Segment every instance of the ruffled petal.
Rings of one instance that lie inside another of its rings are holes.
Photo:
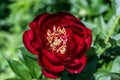
[[[48,78],[51,78],[55,79],[60,77],[61,73],[60,71],[60,73],[56,73],[49,71],[46,69],[42,69],[42,73]]]
[[[79,74],[84,68],[86,64],[86,58],[85,53],[80,59],[76,59],[75,58],[74,63],[68,64],[66,64],[66,68],[68,71],[69,72],[73,74]]]
[[[68,37],[67,46],[67,54],[70,55],[71,53],[71,55],[75,53],[77,47],[77,43],[75,38],[74,35],[71,30],[67,28],[66,30],[67,32],[67,39]]]
[[[49,62],[55,65],[62,65],[62,64],[59,58],[56,57],[54,53],[48,51],[43,49],[42,51],[43,55],[47,58]]]
[[[64,69],[64,65],[58,65],[60,66],[56,65],[58,66],[52,64],[52,62],[51,64],[45,56],[43,56],[42,59],[44,67],[48,69],[49,71],[56,72],[62,72]]]
[[[73,57],[78,57],[82,56],[85,52],[86,51],[86,47],[85,40],[82,38],[76,35],[74,35],[75,39],[77,43],[77,47],[75,53],[74,51]]]
[[[82,38],[86,38],[88,35],[87,29],[83,23],[79,21],[71,20],[69,20],[69,26],[73,33],[73,34],[77,35]]]
[[[32,30],[37,31],[35,30],[39,29],[40,25],[41,25],[44,18],[49,15],[48,13],[45,13],[38,15],[29,25]]]
[[[92,30],[88,29],[88,33],[89,35],[85,40],[87,44],[87,51],[89,49],[92,43],[92,36],[91,31]]]
[[[26,48],[33,54],[38,54],[38,53],[34,47],[32,46],[31,41],[33,40],[34,36],[33,31],[32,30],[29,30],[25,31],[25,32],[23,36],[23,42]]]
[[[67,26],[69,26],[69,22],[67,22],[71,19],[75,21],[80,21],[72,15],[66,12],[57,12],[57,13],[46,15],[48,16],[44,17],[43,21],[42,19],[42,24],[40,24],[41,28],[40,29],[42,32],[44,30],[45,32],[46,28],[49,29],[47,28],[52,29],[53,26],[59,27],[57,26],[64,26],[62,27]]]
[[[49,61],[48,58],[46,56],[44,56],[44,53],[45,51],[41,53],[39,53],[39,55],[38,55],[38,62],[39,64],[43,69],[48,69],[49,71],[51,71],[51,72],[62,72],[64,70],[64,65],[58,63],[58,64],[55,64],[55,63],[53,64],[50,62],[51,60]],[[48,57],[51,57],[48,55]],[[52,60],[55,60],[55,59],[52,59]],[[46,54],[46,53],[45,53]],[[49,54],[49,53],[48,53]],[[55,64],[55,65],[54,64]]]

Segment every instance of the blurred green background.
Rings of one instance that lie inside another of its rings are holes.
[[[120,80],[120,19],[120,0],[0,0],[0,80],[4,80],[8,78],[11,78],[16,76],[9,66],[6,59],[13,59],[19,61],[21,57],[21,53],[18,48],[22,46],[23,46],[22,39],[23,32],[28,28],[28,24],[38,15],[45,12],[53,13],[59,11],[66,11],[72,14],[77,17],[88,27],[92,30],[93,37],[93,41],[92,45],[90,49],[87,53],[88,59],[88,63],[86,67],[82,73],[78,76],[73,76],[74,80]],[[69,80],[71,79],[67,79],[63,76],[62,80]]]

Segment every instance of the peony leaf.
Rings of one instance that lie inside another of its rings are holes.
[[[115,4],[116,5],[112,5],[116,8],[115,9],[116,16],[120,16],[120,0],[113,0]]]
[[[120,74],[116,73],[111,73],[112,80],[120,80]]]
[[[23,64],[19,62],[14,60],[9,59],[7,60],[9,64],[9,65],[11,68],[15,73],[15,74],[24,80],[32,80],[31,74],[30,73],[27,67]]]
[[[92,47],[86,52],[86,56],[90,59],[92,59],[96,54],[95,49],[96,48]]]
[[[94,78],[93,74],[96,70],[97,66],[98,57],[95,57],[93,58],[89,61],[88,61],[86,66],[84,70],[85,71],[83,71],[79,74],[80,75],[75,78],[78,80],[85,80],[83,79],[88,80],[94,80]],[[87,73],[87,74],[86,75],[86,73]]]
[[[120,56],[119,56],[113,61],[113,65],[111,71],[111,72],[115,73],[119,73],[120,75]]]
[[[8,80],[23,80],[19,78],[7,78],[9,79],[5,79]]]
[[[69,74],[69,72],[65,70],[64,70],[63,74],[62,72],[61,80],[71,80]]]
[[[37,58],[36,55],[34,55],[26,50],[24,47],[20,47],[19,49],[20,49],[22,53],[32,58],[36,59]]]
[[[29,69],[32,75],[32,77],[38,79],[39,78],[41,74],[40,67],[38,64],[37,60],[32,58],[28,56],[23,53],[22,53],[24,60],[25,64]]]
[[[110,61],[108,65],[106,67],[106,63],[105,65],[104,63],[100,69],[98,69],[97,73],[94,74],[96,80],[120,80],[120,56],[118,56],[114,61]]]
[[[95,74],[95,80],[111,80],[111,77],[109,72],[105,70],[101,70]]]
[[[97,6],[90,9],[92,10],[89,9],[89,13],[88,13],[90,16],[97,15],[104,13],[108,8],[108,6],[106,5],[99,5],[101,6]],[[94,13],[93,14],[93,12],[94,12]]]
[[[107,31],[108,27],[106,24],[104,19],[103,16],[99,16],[98,18],[94,18],[96,19],[94,20],[96,25],[98,26],[98,29],[99,33],[103,34],[99,36],[104,37],[107,35]]]
[[[111,38],[115,39],[116,41],[120,40],[120,33],[116,35]]]

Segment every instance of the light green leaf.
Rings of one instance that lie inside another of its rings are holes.
[[[95,80],[111,80],[111,77],[109,72],[105,70],[101,70],[96,73],[95,74]]]
[[[97,33],[100,33],[101,34],[100,37],[104,38],[107,34],[106,35],[108,27],[107,26],[104,20],[103,16],[100,16],[96,18],[95,17],[94,21],[97,26],[98,30],[97,29]]]
[[[9,79],[5,79],[8,80],[23,80],[19,78],[7,78]]]
[[[29,52],[23,47],[19,48],[23,54],[24,54],[32,58],[36,59],[37,57],[37,56]]]
[[[23,53],[22,53],[24,60],[24,61],[26,65],[29,69],[32,75],[32,77],[38,79],[40,77],[41,73],[40,66],[38,64],[37,60],[32,58],[28,56]]]
[[[111,73],[112,80],[120,80],[120,74],[116,73]]]
[[[107,30],[108,28],[102,16],[100,16],[100,22],[103,34],[104,35],[108,34],[107,33]]]
[[[113,61],[113,65],[111,71],[111,72],[116,73],[120,73],[120,56],[119,56]]]
[[[89,13],[87,14],[91,16],[95,15],[99,15],[106,11],[108,8],[108,6],[106,5],[99,5],[101,6],[94,7],[90,9],[89,8]]]
[[[116,14],[116,16],[120,16],[120,0],[114,0],[115,2]]]
[[[115,39],[116,41],[120,40],[120,33],[116,35],[111,38]]]
[[[14,60],[9,59],[7,60],[9,64],[9,65],[11,68],[16,74],[18,76],[24,80],[32,80],[32,79],[31,75],[29,71],[25,65],[19,62]]]

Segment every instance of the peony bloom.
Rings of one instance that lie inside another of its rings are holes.
[[[58,12],[53,14],[45,13],[38,16],[29,24],[30,28],[30,30],[25,31],[25,32],[23,36],[23,41],[26,48],[33,54],[37,55],[38,57],[38,62],[42,69],[42,72],[46,77],[51,78],[58,78],[64,70],[65,69],[69,72],[73,74],[77,74],[81,72],[84,68],[86,63],[86,54],[85,56],[86,51],[90,48],[92,40],[91,30],[85,27],[85,25],[78,19],[72,15],[66,12]]]

